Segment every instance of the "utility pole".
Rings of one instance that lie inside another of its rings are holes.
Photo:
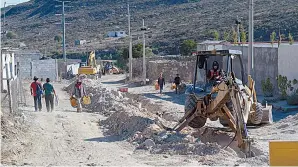
[[[254,55],[253,51],[254,45],[253,47],[254,37],[254,23],[253,25],[254,17],[253,19],[254,14],[253,9],[254,11],[253,6],[253,0],[249,0],[249,39],[248,56],[248,66],[247,71],[248,75],[252,75],[254,66],[253,67],[254,62],[254,58],[253,60]]]
[[[63,57],[65,63],[66,61],[66,57],[65,42],[65,1],[63,1],[62,4],[62,17],[63,31]]]
[[[145,31],[148,29],[145,27],[144,20],[143,18],[142,22],[143,20],[143,25],[141,29],[143,36],[143,82],[145,86],[146,84],[146,62],[145,47]]]
[[[239,46],[241,42],[240,33],[240,26],[241,22],[239,18],[238,19],[238,15],[236,21],[237,28],[237,32],[238,36],[237,34],[238,40],[238,44]]]
[[[70,1],[63,1],[55,0],[58,2],[62,3],[62,14],[55,14],[58,15],[62,16],[62,27],[63,35],[62,40],[63,54],[64,64],[65,74],[66,76],[67,69],[67,65],[66,61],[67,61],[66,57],[66,53],[65,34],[66,34],[65,25],[66,24],[65,21],[65,7],[71,7],[69,6],[65,6],[65,3],[72,2]],[[59,6],[61,5],[57,6],[55,7],[61,7]]]
[[[5,28],[4,30],[5,24],[5,14],[6,12],[4,10],[3,19],[3,30],[1,31],[5,32]],[[5,9],[6,5],[6,1],[4,1],[4,8],[2,9]]]
[[[132,81],[132,38],[130,24],[130,12],[129,3],[128,6],[128,24],[129,40],[129,80]]]

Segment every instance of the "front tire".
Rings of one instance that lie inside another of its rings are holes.
[[[196,95],[190,94],[186,97],[185,106],[185,114],[189,112],[190,112],[194,113],[196,110],[197,101],[195,96]],[[206,122],[207,118],[206,118],[202,116],[199,116],[195,117],[191,122],[190,121],[188,125],[193,128],[200,128],[204,126]]]

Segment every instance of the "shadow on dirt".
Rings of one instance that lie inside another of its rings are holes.
[[[221,130],[217,128],[207,127],[201,128],[198,132],[193,134],[196,138],[198,138],[204,143],[216,143],[222,147],[222,149],[229,149],[229,148],[235,151],[238,157],[243,158],[245,157],[244,153],[242,152],[238,146],[238,142],[235,140],[234,135],[236,134],[232,133],[228,133],[225,131]],[[262,151],[252,145],[251,147],[251,151],[257,156],[262,154]]]
[[[118,136],[103,136],[105,137],[91,138],[83,140],[85,141],[89,141],[104,142],[113,142],[122,141],[120,137]]]
[[[125,79],[121,80],[113,81],[102,82],[102,84],[124,84],[125,83]]]
[[[145,97],[153,99],[162,100],[174,103],[181,105],[184,105],[185,101],[185,94],[177,94],[174,92],[165,92],[161,95],[158,93],[147,93],[143,94]]]
[[[276,122],[280,121],[280,120],[285,118],[291,115],[294,115],[298,113],[298,111],[285,112],[274,110],[272,112],[273,117],[273,121]]]

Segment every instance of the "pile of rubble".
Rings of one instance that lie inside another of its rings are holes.
[[[252,147],[258,156],[247,161],[242,158],[241,152],[237,146],[237,142],[230,143],[234,137],[234,133],[230,133],[222,130],[215,129],[208,127],[201,128],[200,130],[194,130],[190,128],[185,128],[180,132],[170,132],[164,130],[162,124],[171,127],[175,124],[176,120],[163,119],[162,107],[144,96],[127,93],[123,93],[115,90],[104,89],[100,84],[90,80],[86,84],[87,92],[93,94],[91,105],[86,106],[90,111],[99,113],[108,117],[104,120],[100,120],[100,124],[105,131],[105,135],[117,136],[129,142],[135,146],[136,150],[141,149],[147,150],[154,154],[187,155],[198,155],[206,165],[228,165],[240,163],[241,164],[250,163],[257,165],[268,165],[268,160],[266,146],[263,142],[257,142]],[[292,126],[297,127],[298,124],[297,119],[298,115],[294,115],[282,120],[274,125],[257,129],[250,132],[255,139],[258,135],[260,138],[272,134],[276,134],[276,129],[280,129],[280,133],[292,135],[296,132],[295,128],[288,128]]]
[[[227,151],[221,149],[221,146],[215,143],[205,143],[194,137],[194,134],[191,129],[186,128],[180,133],[166,131],[162,128],[161,123],[164,125],[173,125],[174,122],[162,119],[159,106],[154,104],[151,100],[140,95],[136,95],[127,93],[123,93],[115,90],[111,90],[101,87],[99,83],[95,83],[95,81],[89,81],[85,82],[87,92],[92,94],[92,103],[85,107],[92,112],[97,112],[106,116],[108,118],[100,121],[100,125],[105,129],[105,135],[119,136],[122,140],[126,140],[134,145],[138,149],[144,149],[148,150],[152,153],[180,154],[185,155],[193,154],[198,155],[209,155],[222,153],[226,154]]]

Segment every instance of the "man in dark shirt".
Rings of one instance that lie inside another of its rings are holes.
[[[165,84],[165,80],[162,75],[162,73],[161,73],[158,79],[158,83],[160,90],[160,95],[162,93],[163,87]]]
[[[181,82],[181,80],[179,76],[179,74],[177,74],[174,80],[175,86],[176,84],[175,89],[177,95],[178,92],[178,88]]]

